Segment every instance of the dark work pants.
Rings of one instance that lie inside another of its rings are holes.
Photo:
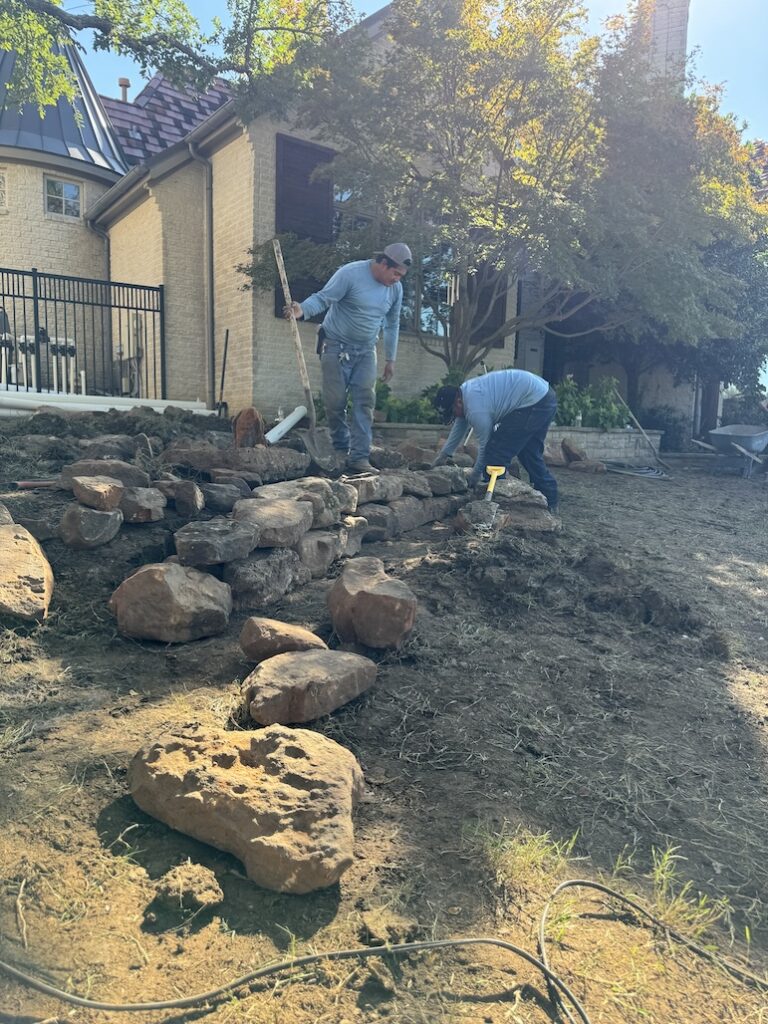
[[[547,431],[557,411],[557,403],[555,391],[550,387],[548,394],[533,406],[515,410],[504,417],[492,435],[485,452],[485,465],[509,466],[516,456],[529,476],[532,486],[544,495],[550,508],[556,507],[558,503],[558,487],[555,479],[548,469],[543,459],[544,445]]]

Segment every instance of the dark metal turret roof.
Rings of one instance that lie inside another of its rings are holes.
[[[41,117],[35,104],[24,105],[21,109],[10,105],[6,89],[17,57],[13,51],[0,51],[0,146],[32,151],[45,154],[51,158],[59,157],[81,162],[94,168],[120,175],[126,173],[127,167],[114,132],[98,95],[79,56],[72,46],[61,47],[61,52],[67,57],[77,81],[79,94],[72,104],[62,98],[53,105],[45,108],[45,117]]]

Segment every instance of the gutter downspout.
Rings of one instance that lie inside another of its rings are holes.
[[[111,256],[110,239],[106,230],[98,226],[94,220],[90,219],[86,219],[86,226],[104,240],[104,245],[105,272],[104,276],[105,280],[111,280]]]
[[[215,329],[214,276],[213,202],[213,173],[211,161],[200,153],[195,143],[190,141],[187,145],[192,158],[203,165],[205,172],[205,225],[206,299],[207,375],[208,407],[213,410],[216,406],[216,362]]]

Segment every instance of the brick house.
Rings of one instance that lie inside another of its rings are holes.
[[[244,279],[235,269],[250,248],[286,230],[324,243],[333,239],[334,191],[329,180],[310,181],[312,173],[333,151],[265,117],[241,124],[223,83],[217,81],[204,96],[191,96],[156,75],[133,101],[96,96],[82,64],[72,50],[89,123],[99,140],[98,161],[79,154],[77,170],[83,189],[75,233],[70,223],[66,239],[59,232],[58,218],[49,213],[29,219],[24,227],[25,247],[10,246],[0,218],[0,267],[28,265],[143,285],[163,285],[165,325],[164,388],[168,399],[202,399],[212,407],[218,395],[226,335],[228,342],[224,398],[232,412],[254,403],[268,415],[291,408],[302,399],[289,327],[278,315],[274,295],[242,290]],[[444,363],[425,352],[406,324],[402,331],[393,389],[399,397],[412,397],[444,374]],[[542,331],[524,331],[505,339],[491,360],[496,367],[515,365],[540,373],[544,370],[547,340]],[[669,48],[684,52],[688,0],[665,0],[655,31],[660,61],[669,61]],[[693,418],[696,394],[659,374],[648,384],[655,393],[653,404],[672,404]],[[314,325],[299,325],[313,389],[320,387]],[[73,156],[50,153],[50,147],[23,153],[28,167],[55,160],[69,169]],[[363,22],[373,39],[384,32],[386,7]],[[18,158],[25,141],[19,134],[9,143]],[[13,208],[37,209],[30,195]],[[0,120],[0,161],[7,150]],[[65,120],[66,104],[58,104],[59,118]],[[606,371],[598,366],[587,373],[593,377]],[[301,283],[295,282],[297,299],[303,298]],[[45,123],[28,111],[29,122]]]

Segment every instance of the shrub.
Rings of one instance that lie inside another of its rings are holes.
[[[589,427],[595,427],[605,430],[620,428],[626,425],[627,413],[614,392],[618,382],[612,377],[603,378],[595,384],[582,389],[569,374],[565,379],[555,386],[558,402],[558,407],[555,423],[559,426],[572,426],[580,424]]]
[[[690,450],[690,425],[688,419],[673,408],[668,406],[663,406],[643,409],[639,412],[638,419],[646,430],[663,430],[660,447],[664,451],[683,451]]]

